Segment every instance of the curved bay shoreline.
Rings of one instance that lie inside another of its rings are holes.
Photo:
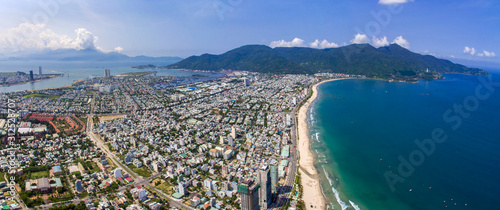
[[[307,114],[312,103],[314,102],[318,95],[318,86],[324,83],[338,80],[349,79],[347,78],[339,78],[335,79],[329,79],[320,82],[312,86],[312,96],[300,107],[298,114],[298,146],[300,158],[299,165],[299,170],[302,175],[303,199],[307,209],[327,209],[327,201],[323,193],[320,182],[320,175],[317,168],[314,165],[316,160],[310,148],[311,144],[309,136],[309,126],[307,120]]]

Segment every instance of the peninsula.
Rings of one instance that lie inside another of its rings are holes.
[[[396,44],[392,44],[386,47],[376,48],[368,44],[354,44],[336,48],[319,49],[300,47],[279,47],[273,48],[262,45],[248,45],[240,47],[219,55],[204,54],[200,56],[192,56],[166,67],[173,69],[210,70],[215,71],[228,70],[244,70],[253,72],[268,73],[297,74],[330,73],[338,73],[356,75],[364,75],[370,78],[394,80],[414,81],[418,79],[439,79],[443,73],[455,73],[475,75],[489,75],[486,71],[475,68],[471,68],[429,55],[423,55],[412,52]]]

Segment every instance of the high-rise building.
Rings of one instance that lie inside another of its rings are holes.
[[[226,177],[228,173],[228,170],[227,165],[223,165],[221,169],[221,173],[223,177]]]
[[[234,147],[234,142],[233,137],[229,136],[228,139],[228,145],[232,147]]]
[[[178,182],[178,193],[184,196],[185,194],[185,190],[184,183],[185,182],[182,181]]]
[[[271,184],[271,188],[272,194],[276,195],[277,191],[278,175],[278,167],[275,165],[271,165],[270,168]]]
[[[42,68],[43,67],[39,66],[39,75],[42,75]]]
[[[30,70],[30,80],[33,81],[34,79],[33,70]]]
[[[271,189],[272,189],[270,177],[270,171],[267,167],[262,168],[259,170],[258,175],[260,185],[259,194],[259,205],[261,209],[268,209],[271,203],[272,199],[272,193]]]
[[[238,186],[238,192],[240,193],[241,197],[241,204],[240,209],[245,210],[258,210],[259,208],[259,196],[258,189],[260,188],[260,184],[256,183],[252,180],[248,179],[249,180],[243,180]]]
[[[233,139],[236,139],[237,135],[236,132],[236,128],[233,126],[232,125],[231,135]]]
[[[213,197],[211,198],[210,199],[210,206],[215,207],[216,203],[216,199],[217,198]]]
[[[221,134],[220,138],[220,142],[219,142],[222,146],[224,143],[224,138]]]
[[[111,77],[110,70],[111,69],[105,69],[105,70],[104,74],[105,78],[110,78]]]
[[[242,79],[244,80],[244,85],[248,87],[250,84],[250,80],[247,78]]]

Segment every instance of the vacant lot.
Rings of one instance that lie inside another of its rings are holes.
[[[111,115],[109,116],[100,116],[99,119],[100,123],[104,123],[106,121],[113,121],[111,120],[122,118],[126,116],[127,115]]]
[[[31,173],[30,178],[32,179],[36,179],[40,178],[49,177],[49,172],[47,171],[38,171],[40,172],[35,172]]]
[[[35,98],[43,98],[56,99],[60,97],[56,95],[40,94],[27,94],[29,95],[25,95],[24,97]]]
[[[144,167],[144,166],[140,168],[135,167],[134,165],[130,165],[129,168],[138,175],[143,177],[147,177],[151,176],[151,172]]]

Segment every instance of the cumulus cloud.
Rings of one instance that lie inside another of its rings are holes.
[[[384,5],[402,4],[405,3],[414,1],[412,0],[379,0],[379,2],[377,3]]]
[[[484,56],[489,57],[496,57],[496,54],[493,52],[489,52],[485,50],[483,50],[483,52]]]
[[[76,39],[73,43],[73,48],[80,49],[96,49],[96,43],[98,39],[98,37],[93,35],[92,33],[83,28],[79,28],[75,30],[76,35],[77,33],[77,37]]]
[[[471,47],[465,46],[464,50],[463,51],[464,54],[469,54],[474,56],[475,55],[481,57],[496,57],[496,54],[493,52],[491,52],[484,50],[481,52],[475,51],[477,50],[473,47]]]
[[[387,38],[385,35],[384,37],[379,39],[375,37],[372,38],[372,40],[373,46],[377,48],[380,47],[388,46],[389,44],[388,40],[387,42]]]
[[[321,42],[320,42],[317,38],[314,42],[310,43],[310,47],[313,48],[323,49],[326,48],[334,48],[339,47],[339,45],[333,42],[328,42],[326,39]]]
[[[477,52],[476,51],[473,47],[471,48],[470,48],[467,46],[465,46],[465,48],[463,52],[466,54],[470,54],[473,55]]]
[[[359,33],[355,35],[354,39],[350,41],[351,43],[356,44],[361,44],[368,43],[369,41],[368,36],[365,34],[359,34]]]
[[[393,43],[397,44],[402,47],[408,49],[410,49],[410,43],[401,36],[399,36],[391,43],[395,44]]]
[[[304,47],[304,40],[303,40],[299,38],[294,38],[292,41],[288,42],[284,40],[274,41],[270,43],[270,47],[274,48],[277,47]]]
[[[95,49],[105,51],[96,45],[98,37],[82,27],[75,30],[76,37],[75,39],[63,34],[58,34],[48,28],[43,24],[37,24],[23,23],[18,26],[7,30],[8,31],[0,35],[0,51],[8,53],[12,52],[40,50],[73,49],[79,50],[84,49]],[[122,47],[117,47],[115,50],[123,51]]]

